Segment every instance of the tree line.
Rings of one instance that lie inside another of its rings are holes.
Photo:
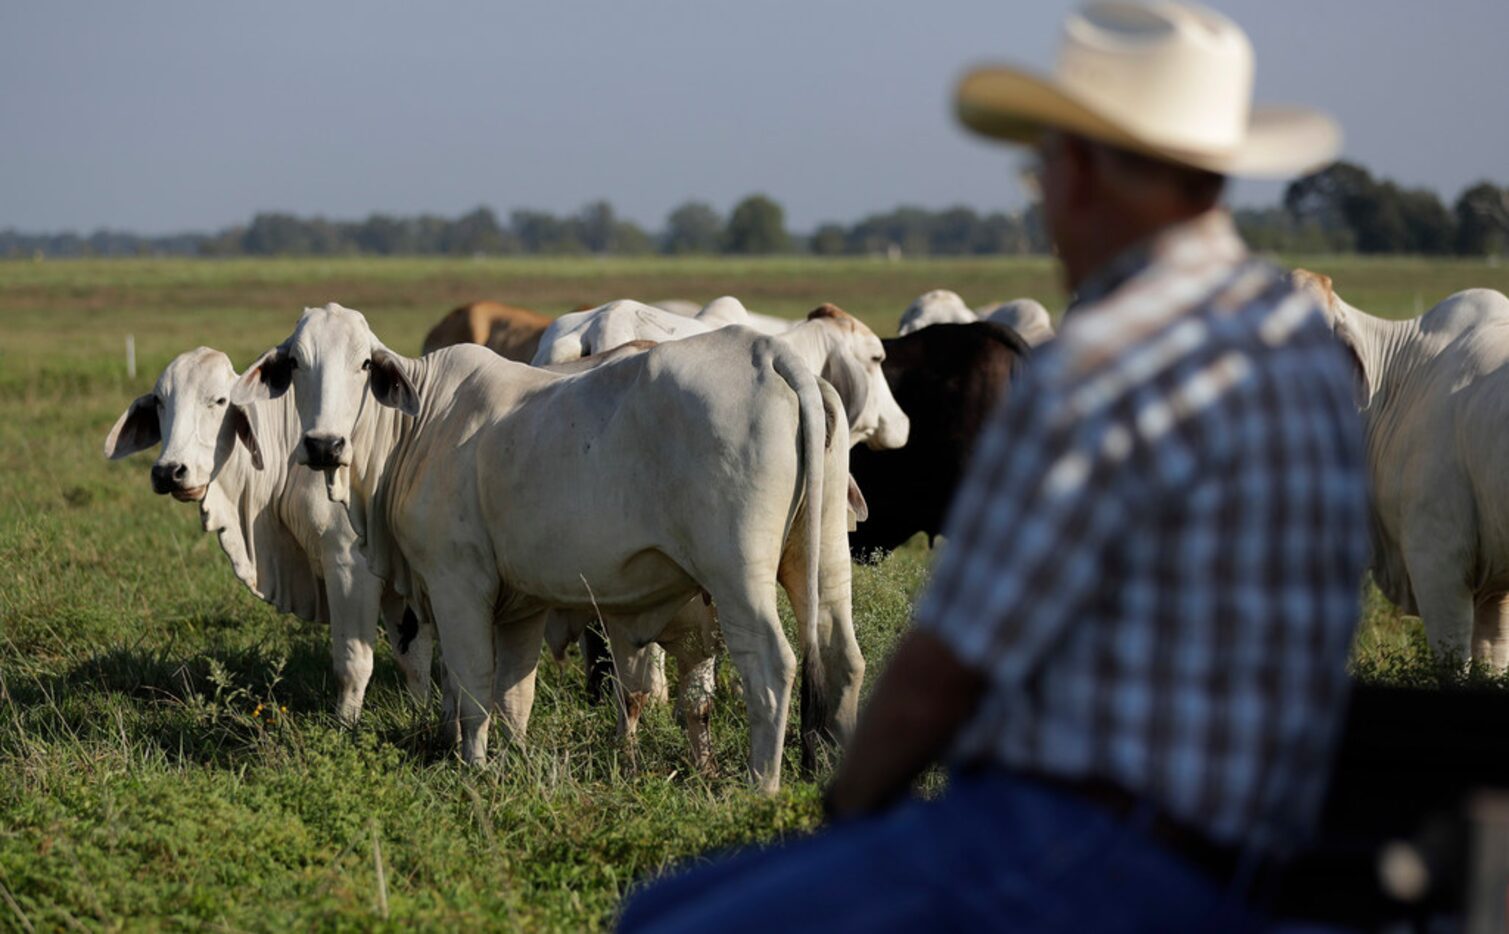
[[[808,235],[789,232],[781,204],[764,194],[754,194],[739,202],[726,217],[705,201],[689,201],[670,211],[661,230],[652,232],[619,215],[607,200],[597,200],[568,216],[530,209],[513,210],[504,221],[485,205],[453,219],[429,214],[411,217],[374,214],[361,221],[339,221],[275,212],[258,213],[250,222],[217,232],[148,236],[102,229],[91,234],[30,234],[0,229],[0,257],[184,255],[196,256],[475,255],[811,254],[828,256],[888,254],[953,256],[1046,253],[1050,247],[1038,209],[980,214],[965,205],[938,210],[904,206],[847,224],[824,222]],[[1464,190],[1449,209],[1432,190],[1405,188],[1350,162],[1340,162],[1288,185],[1280,206],[1235,209],[1234,216],[1248,242],[1258,250],[1304,253],[1331,252],[1497,255],[1509,250],[1509,188],[1483,181]]]

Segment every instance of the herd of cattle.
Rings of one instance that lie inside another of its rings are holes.
[[[664,654],[678,661],[677,708],[696,764],[708,767],[715,651],[727,649],[749,710],[751,779],[762,789],[777,787],[796,659],[781,629],[775,587],[786,590],[798,624],[804,762],[825,742],[843,744],[853,728],[864,667],[851,617],[851,557],[871,561],[920,532],[935,538],[982,424],[1053,329],[1043,305],[1025,298],[976,312],[951,291],[931,290],[904,311],[897,338],[884,339],[831,303],[795,322],[754,313],[728,295],[708,303],[617,301],[553,318],[490,301],[458,307],[432,328],[417,359],[387,349],[360,313],[336,304],[306,310],[291,335],[239,375],[225,354],[203,347],[179,355],[115,423],[104,445],[110,459],[162,445],[150,477],[155,492],[198,503],[204,529],[216,533],[238,579],[277,609],[329,625],[340,718],[356,721],[370,677],[379,616],[410,691],[426,700],[436,640],[443,660],[444,726],[466,762],[483,761],[493,718],[516,741],[527,731],[541,644],[559,655],[580,639],[592,686],[614,671],[621,733],[632,736],[644,704],[665,695]],[[1423,617],[1433,649],[1509,667],[1509,499],[1500,482],[1509,457],[1509,298],[1485,289],[1455,294],[1415,321],[1383,321],[1342,302],[1326,277],[1296,270],[1292,283],[1310,291],[1358,365],[1359,410],[1367,428],[1373,497],[1374,577],[1389,600]]]

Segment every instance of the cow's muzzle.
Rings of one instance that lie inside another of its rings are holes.
[[[181,489],[187,477],[188,470],[186,465],[173,462],[155,463],[151,470],[151,484],[155,493],[161,495],[171,493]]]
[[[305,434],[303,444],[306,461],[309,467],[318,470],[327,470],[341,466],[347,462],[345,456],[347,445],[346,438],[339,436],[318,436],[311,434]]]
[[[154,492],[160,495],[169,494],[179,501],[197,501],[204,498],[206,491],[206,485],[191,487],[187,485],[188,469],[186,465],[172,462],[154,464],[151,473],[151,481]]]

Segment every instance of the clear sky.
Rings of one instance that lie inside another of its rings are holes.
[[[783,202],[794,230],[907,204],[935,207],[961,203],[983,210],[1022,205],[1012,151],[971,139],[953,123],[951,88],[966,64],[994,59],[1048,67],[1068,3],[1055,0],[905,2],[898,0],[634,0],[630,2],[386,2],[146,0],[10,0],[0,6],[0,226],[33,231],[111,227],[150,233],[225,227],[268,209],[354,220],[374,211],[454,215],[484,203],[502,215],[521,206],[566,213],[599,196],[652,229],[688,197],[726,209],[748,192],[763,191]],[[1448,199],[1477,178],[1509,182],[1509,1],[1487,0],[1214,0],[1249,31],[1257,51],[1259,100],[1320,105],[1340,118],[1348,134],[1346,156],[1405,184],[1432,186]],[[1233,195],[1240,204],[1275,199],[1282,186],[1242,184]]]

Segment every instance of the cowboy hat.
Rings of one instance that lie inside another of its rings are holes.
[[[986,136],[1032,143],[1047,129],[1062,130],[1164,160],[1222,174],[1250,176],[1287,176],[1317,169],[1334,160],[1341,148],[1341,129],[1329,116],[1303,107],[1252,107],[1253,51],[1244,31],[1227,17],[1199,6],[1170,2],[1147,4],[1111,2],[1095,4],[1068,17],[1055,71],[1048,77],[1005,65],[968,72],[956,90],[958,116],[968,127]]]

